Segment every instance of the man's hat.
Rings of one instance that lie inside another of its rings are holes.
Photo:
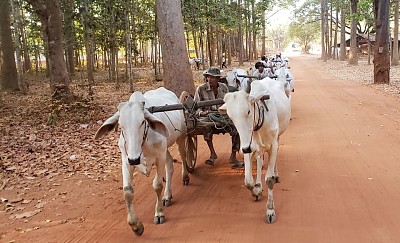
[[[210,67],[210,68],[203,72],[203,76],[205,76],[210,75],[208,76],[222,77],[220,69],[216,67]]]

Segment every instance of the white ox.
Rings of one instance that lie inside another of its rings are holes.
[[[295,82],[292,74],[285,66],[283,66],[281,67],[275,71],[275,75],[277,76],[277,81],[280,81],[284,86],[287,97],[291,100],[291,92],[295,92],[294,91]]]
[[[239,90],[244,90],[247,88],[248,84],[249,78],[243,77],[238,77],[238,75],[248,75],[248,74],[245,70],[236,68],[233,69],[233,70],[226,73],[226,78],[228,85],[236,88]]]
[[[245,169],[245,185],[251,191],[252,195],[257,200],[261,197],[263,189],[261,179],[262,169],[265,150],[269,155],[269,162],[265,178],[266,185],[268,189],[268,197],[266,207],[266,215],[265,219],[267,223],[274,223],[276,220],[276,216],[273,197],[273,188],[275,183],[279,181],[279,177],[276,163],[279,145],[279,137],[286,129],[289,123],[291,114],[290,103],[289,99],[286,97],[283,86],[281,83],[269,78],[265,78],[261,80],[256,80],[251,83],[251,90],[249,95],[245,90],[226,94],[224,98],[225,104],[218,109],[222,113],[227,113],[239,133],[241,144],[241,149],[244,153]],[[257,159],[257,174],[255,184],[252,172],[252,160]],[[266,94],[270,95],[270,99],[262,101],[261,97]]]
[[[184,185],[189,184],[189,178],[186,166],[185,150],[186,126],[183,111],[178,110],[152,114],[145,108],[153,106],[162,106],[168,104],[178,104],[180,99],[172,92],[162,87],[155,90],[148,91],[144,95],[140,92],[136,92],[132,94],[128,102],[123,102],[118,105],[118,111],[104,122],[95,135],[95,139],[100,138],[116,128],[118,124],[121,128],[121,132],[118,144],[121,152],[122,162],[123,188],[128,213],[127,220],[132,229],[137,235],[141,235],[144,231],[144,227],[141,221],[137,217],[133,205],[133,197],[134,190],[131,183],[132,179],[132,174],[135,168],[148,176],[154,163],[156,167],[156,173],[153,182],[153,187],[157,195],[154,220],[155,224],[161,224],[165,222],[164,206],[170,206],[172,197],[171,186],[171,182],[173,171],[173,160],[167,148],[176,142],[179,146],[179,150],[182,160],[182,173]],[[163,180],[164,176],[166,180],[166,185],[162,200],[161,195],[163,187]]]

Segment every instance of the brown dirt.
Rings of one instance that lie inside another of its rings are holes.
[[[69,172],[65,170],[55,175],[45,171],[46,177],[21,178],[17,184],[7,184],[4,190],[0,190],[0,196],[7,199],[20,198],[31,201],[13,203],[12,210],[5,210],[5,203],[0,204],[4,210],[0,219],[1,242],[15,241],[50,242],[126,242],[134,240],[173,242],[398,242],[400,230],[398,203],[400,199],[400,151],[400,107],[398,98],[370,87],[332,77],[322,68],[322,64],[313,57],[292,57],[291,65],[296,81],[296,89],[293,95],[292,120],[288,129],[281,138],[278,159],[281,182],[275,186],[275,204],[278,220],[273,226],[264,223],[266,196],[259,202],[253,201],[250,193],[244,186],[243,170],[230,170],[228,161],[231,140],[228,135],[216,136],[216,150],[219,156],[213,168],[203,162],[209,155],[204,142],[200,139],[198,162],[195,173],[191,175],[190,185],[183,187],[180,177],[180,164],[175,164],[175,173],[173,179],[173,205],[165,210],[167,221],[162,225],[153,225],[155,194],[151,187],[151,179],[138,174],[135,179],[135,202],[136,210],[145,227],[144,233],[140,238],[133,234],[126,222],[126,211],[121,188],[122,183],[115,135],[103,142],[92,143],[89,138],[99,125],[93,120],[88,127],[88,138],[76,153],[79,166],[87,166],[91,163],[95,170],[88,169]],[[14,219],[16,215],[37,209],[41,210],[37,215],[24,219]],[[80,143],[77,134],[73,134],[75,143]],[[177,150],[173,149],[173,155],[177,158]]]

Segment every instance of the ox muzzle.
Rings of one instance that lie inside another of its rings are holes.
[[[139,165],[140,163],[140,155],[138,158],[134,159],[132,159],[128,158],[128,160],[129,164],[133,166],[134,165]]]
[[[251,153],[252,151],[251,152],[251,147],[249,144],[249,146],[242,148],[242,152],[245,154]]]

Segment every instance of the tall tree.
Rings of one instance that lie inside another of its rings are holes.
[[[186,48],[182,15],[181,10],[181,0],[156,0],[156,4],[157,24],[159,32],[162,52],[163,68],[163,74],[164,86],[172,91],[179,96],[182,91],[187,91],[192,94],[194,94],[195,89],[192,71],[188,59],[188,54]]]
[[[69,82],[70,82],[64,57],[63,39],[62,30],[62,20],[60,6],[58,0],[27,0],[32,6],[35,12],[40,18],[45,38],[47,38],[48,50],[49,54],[48,55],[50,66],[50,83],[52,91],[52,98],[56,100],[62,100],[70,95]]]
[[[92,32],[93,34],[92,28],[93,24],[92,17],[89,13],[90,6],[90,2],[86,0],[82,0],[81,13],[83,25],[84,35],[85,50],[86,52],[86,58],[87,76],[89,84],[89,92],[91,95],[92,91],[92,87],[94,84],[94,78],[93,45],[93,37]]]
[[[326,44],[327,28],[327,15],[326,17],[327,9],[327,0],[321,0],[321,14],[320,12],[321,18],[321,59],[324,61],[328,60],[327,59]]]
[[[20,8],[19,6],[20,4],[18,0],[13,0],[12,3],[12,8],[14,17],[13,26],[14,28],[15,52],[17,60],[18,85],[21,92],[25,94],[27,93],[28,87],[23,75],[23,70],[22,57],[21,59],[22,53],[21,42],[22,38],[21,34],[22,30],[22,20],[20,12]]]
[[[68,0],[62,0],[63,9],[64,15],[64,30],[66,46],[66,51],[67,67],[70,74],[72,75],[76,72],[75,71],[74,52],[75,42],[76,41],[74,25],[74,1]]]
[[[389,6],[390,0],[374,0],[374,13],[376,33],[376,37],[374,51],[374,83],[384,83],[388,84],[390,82],[389,78],[390,66],[389,43]]]
[[[350,42],[350,46],[349,59],[348,63],[351,65],[358,65],[358,55],[357,36],[357,22],[356,18],[357,10],[358,0],[350,0],[351,10],[351,27]]]
[[[393,47],[393,51],[392,66],[397,66],[399,63],[399,47],[398,43],[399,39],[399,0],[393,0],[395,1],[394,14],[394,30]]]
[[[238,42],[239,60],[239,65],[242,66],[243,64],[243,39],[242,22],[242,15],[241,4],[241,0],[238,0],[238,7],[237,11],[239,27],[238,25]]]
[[[345,61],[346,59],[346,30],[345,32],[346,24],[346,15],[345,6],[342,5],[341,10],[341,27],[340,44],[340,61]]]
[[[2,57],[3,59],[0,78],[1,80],[1,86],[2,90],[19,90],[18,83],[17,69],[16,68],[14,53],[14,47],[12,39],[11,31],[10,26],[10,4],[8,0],[0,0],[0,44],[1,50],[3,54]]]

